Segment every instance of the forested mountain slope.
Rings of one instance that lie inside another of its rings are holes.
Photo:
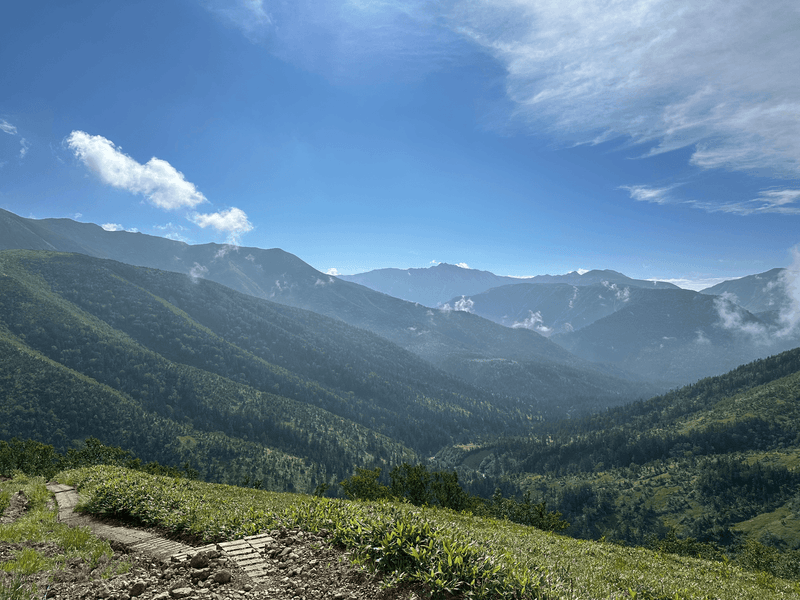
[[[172,462],[189,458],[196,437],[220,435],[232,439],[207,450],[211,455],[226,445],[256,444],[306,459],[317,480],[349,474],[355,465],[392,464],[411,457],[414,451],[429,453],[452,441],[524,429],[537,415],[537,408],[466,385],[380,337],[317,314],[264,301],[204,280],[84,256],[30,251],[0,251],[0,332],[8,352],[3,353],[2,385],[4,437],[30,435],[63,446],[90,434],[112,444],[124,438],[141,458]],[[165,433],[152,435],[161,442],[151,445],[145,423],[158,423]],[[95,402],[83,401],[84,392],[71,392],[75,380],[80,380]],[[121,406],[130,406],[132,412],[119,413]],[[162,446],[167,454],[153,454]]]
[[[786,269],[776,268],[766,272],[726,281],[702,290],[700,293],[709,295],[718,296],[725,294],[732,294],[735,298],[736,303],[753,313],[761,313],[780,310],[786,308],[790,300],[785,290]]]
[[[0,211],[0,248],[10,248],[57,249],[117,260],[130,264],[184,273],[196,279],[212,280],[244,293],[329,316],[360,328],[369,330],[414,353],[435,365],[460,375],[466,373],[469,380],[492,391],[492,386],[503,377],[475,359],[499,359],[534,363],[547,374],[535,389],[519,386],[513,389],[513,394],[526,397],[528,402],[543,402],[560,410],[583,409],[586,397],[599,406],[616,405],[650,395],[654,389],[666,388],[641,383],[640,379],[617,369],[593,364],[578,358],[533,331],[509,329],[467,313],[456,311],[440,311],[400,300],[321,273],[293,255],[281,250],[225,246],[215,244],[193,245],[138,233],[109,232],[96,225],[76,222],[68,219],[24,219],[6,211]],[[597,373],[604,375],[589,385]]]
[[[442,465],[459,467],[465,479],[476,468],[494,477],[504,476],[547,499],[549,507],[559,510],[572,523],[571,534],[595,538],[606,537],[644,544],[651,535],[666,535],[673,527],[680,535],[732,545],[742,533],[781,547],[800,548],[800,394],[800,348],[744,365],[724,375],[711,378],[652,399],[586,417],[543,426],[534,424],[532,437],[511,439],[490,447],[450,450],[439,455]]]
[[[747,362],[794,347],[800,342],[797,335],[772,335],[769,324],[725,298],[719,298],[687,290],[631,290],[630,299],[614,312],[577,331],[555,335],[552,339],[577,355],[588,360],[604,360],[645,377],[663,377],[672,381],[691,382],[712,374],[720,374]]]

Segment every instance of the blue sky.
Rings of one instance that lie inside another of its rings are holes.
[[[346,274],[384,267],[423,267],[442,261],[517,276],[609,267],[634,277],[676,280],[695,286],[787,265],[800,237],[800,6],[797,2],[682,1],[365,1],[171,0],[167,2],[24,2],[3,9],[0,61],[0,208],[33,218],[62,217],[198,243],[213,241],[288,250],[320,270]]]

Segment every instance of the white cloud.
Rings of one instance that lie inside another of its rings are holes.
[[[197,279],[202,278],[209,272],[208,268],[195,262],[193,266],[190,270],[189,274],[193,281],[197,281]]]
[[[130,192],[143,195],[154,205],[160,208],[170,210],[187,207],[193,207],[208,200],[191,183],[185,180],[184,176],[166,161],[153,157],[144,166],[124,153],[109,140],[99,135],[93,136],[81,131],[73,131],[66,141],[77,157],[105,183]]]
[[[459,263],[458,263],[454,266],[457,266],[463,269],[470,269],[469,265],[467,263],[463,262]]]
[[[610,283],[605,280],[600,283],[614,294],[615,299],[622,301],[624,304],[630,300],[630,290],[628,287],[624,287],[620,288],[616,283]]]
[[[719,317],[719,325],[725,329],[732,330],[747,334],[751,336],[756,340],[763,342],[767,342],[768,331],[766,327],[760,323],[748,319],[747,314],[738,304],[738,299],[735,294],[726,292],[714,298],[714,304]]]
[[[212,1],[205,2],[207,8],[223,20],[241,29],[246,36],[253,41],[257,41],[265,36],[271,28],[273,21],[263,5],[263,0],[235,0],[226,2]]]
[[[245,212],[237,208],[233,207],[227,210],[219,212],[207,214],[194,213],[190,218],[191,221],[203,228],[210,226],[219,231],[228,233],[231,240],[235,244],[241,234],[251,231],[254,227],[249,221]]]
[[[326,271],[326,274],[333,276],[339,276],[340,273],[339,272],[334,266]]]
[[[465,296],[462,296],[461,299],[457,300],[452,307],[447,303],[439,307],[439,310],[446,312],[457,311],[471,313],[473,313],[474,301],[469,298],[465,298]]]
[[[0,119],[0,130],[7,134],[15,136],[18,134],[18,128],[4,119]],[[28,151],[31,145],[26,138],[20,138],[20,144],[21,148],[19,154],[20,159],[24,158]],[[6,162],[0,163],[0,167],[6,163]]]
[[[13,125],[4,119],[0,119],[0,130],[8,134],[13,135],[17,135],[17,128]]]
[[[417,79],[452,62],[454,55],[471,49],[461,34],[453,30],[444,22],[442,12],[446,4],[433,3],[428,0],[298,0],[266,3],[259,0],[203,0],[205,7],[223,21],[240,29],[247,38],[264,45],[279,58],[334,79],[359,81]]]
[[[229,252],[233,250],[238,253],[239,248],[237,246],[226,244],[221,247],[215,254],[214,258],[216,259],[220,258],[224,258]]]
[[[800,12],[794,0],[775,0],[767,5],[757,5],[745,0],[635,0],[624,3],[613,0],[490,0],[486,2],[456,2],[449,17],[453,27],[498,58],[507,69],[507,94],[516,107],[515,117],[539,131],[543,129],[565,142],[596,143],[622,136],[634,143],[650,144],[647,156],[693,146],[692,163],[702,168],[723,168],[731,170],[763,170],[781,177],[796,177],[800,172],[800,81],[795,70],[800,58],[797,32],[800,28]]]
[[[113,232],[118,231],[123,231],[124,227],[120,224],[114,223],[106,223],[102,225],[102,227],[105,231]]]
[[[787,303],[780,312],[779,318],[782,325],[782,335],[790,335],[796,332],[800,321],[800,247],[795,247],[791,249],[792,264],[781,273],[780,281],[783,285],[787,299]]]
[[[552,332],[551,328],[544,325],[542,316],[540,311],[535,311],[529,310],[529,316],[522,321],[513,323],[512,328],[522,328],[532,330],[543,335],[548,335]]]

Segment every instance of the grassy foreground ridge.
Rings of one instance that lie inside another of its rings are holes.
[[[800,598],[800,583],[786,581],[761,572],[748,571],[730,563],[707,561],[612,544],[578,540],[511,523],[438,508],[420,508],[396,502],[363,503],[257,490],[147,474],[118,467],[100,466],[62,472],[56,479],[79,487],[83,510],[96,514],[125,518],[205,541],[219,541],[239,538],[283,526],[330,532],[334,542],[349,549],[358,559],[386,573],[389,582],[404,579],[425,583],[434,598],[450,597],[544,599],[739,599]]]

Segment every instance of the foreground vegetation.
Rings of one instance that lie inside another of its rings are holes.
[[[18,474],[14,478],[0,482],[0,512],[8,507],[13,494],[21,492],[29,503],[27,511],[13,523],[0,525],[0,545],[4,550],[4,559],[0,566],[0,600],[19,600],[43,597],[44,592],[38,590],[32,576],[54,572],[72,560],[78,559],[93,568],[100,567],[100,577],[115,576],[120,570],[112,571],[107,562],[113,552],[108,542],[98,539],[86,528],[69,526],[56,520],[57,510],[47,506],[52,497],[45,487],[45,478]],[[11,558],[5,556],[7,544],[11,544]]]
[[[426,584],[433,598],[447,598],[450,593],[477,598],[546,598],[550,599],[605,598],[673,599],[737,598],[800,598],[800,585],[727,562],[715,562],[612,544],[577,540],[500,520],[439,508],[414,506],[406,502],[382,501],[367,503],[263,491],[148,474],[117,467],[103,466],[70,470],[57,475],[60,481],[79,486],[83,500],[82,509],[91,513],[129,519],[203,541],[234,539],[283,526],[330,532],[333,541],[351,550],[357,559],[385,573],[389,582],[410,580]]]

